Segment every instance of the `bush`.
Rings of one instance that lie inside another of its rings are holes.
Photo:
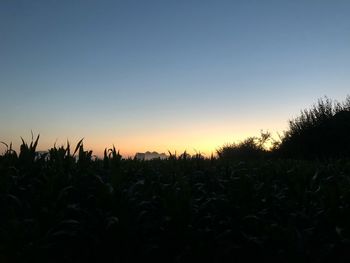
[[[239,143],[226,144],[217,150],[218,157],[222,159],[231,159],[244,160],[261,158],[262,156],[266,155],[268,151],[264,148],[267,141],[271,139],[271,134],[268,132],[261,132],[260,137],[249,137],[243,141]]]
[[[317,104],[315,104],[309,109],[302,110],[300,116],[289,121],[289,130],[286,131],[278,148],[278,153],[284,156],[296,158],[305,158],[309,159],[318,158],[328,158],[350,156],[350,96],[348,96],[345,101],[341,103],[332,100],[326,97],[323,99],[319,99]]]

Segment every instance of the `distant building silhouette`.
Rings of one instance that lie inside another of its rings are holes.
[[[160,153],[154,152],[150,152],[148,151],[144,153],[139,153],[139,152],[135,154],[135,159],[142,160],[148,160],[160,158],[161,159],[166,159],[168,156],[164,153],[158,154]]]

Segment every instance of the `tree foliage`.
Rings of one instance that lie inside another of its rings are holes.
[[[289,129],[285,132],[281,142],[278,148],[278,152],[283,156],[298,158],[328,158],[350,156],[350,97],[349,95],[343,103],[341,103],[327,98],[321,99],[309,109],[302,110],[299,116],[289,121]]]

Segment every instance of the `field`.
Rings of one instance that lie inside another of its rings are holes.
[[[178,156],[172,155],[166,160],[143,161],[131,159],[123,159],[114,148],[106,151],[104,159],[94,160],[91,151],[85,151],[81,141],[72,152],[69,146],[52,148],[47,155],[38,156],[35,152],[37,140],[28,145],[24,141],[18,154],[10,148],[0,157],[0,262],[197,262],[246,262],[253,260],[276,262],[350,262],[350,160],[345,158],[322,161],[295,160],[264,156],[251,160],[242,161],[222,158],[204,158],[200,155],[192,156],[185,154]]]

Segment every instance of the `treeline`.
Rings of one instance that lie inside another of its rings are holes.
[[[253,159],[265,157],[294,158],[292,159],[316,159],[325,160],[333,158],[337,158],[350,157],[350,96],[348,96],[345,101],[341,103],[327,98],[321,99],[309,109],[303,109],[298,117],[289,121],[288,130],[280,137],[278,141],[274,140],[269,132],[261,132],[260,137],[249,137],[242,142],[225,145],[217,150],[218,158],[233,159]],[[269,149],[265,148],[267,143],[273,145]]]

